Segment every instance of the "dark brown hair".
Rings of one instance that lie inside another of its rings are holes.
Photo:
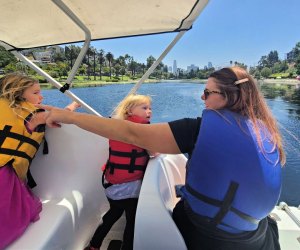
[[[276,121],[266,103],[264,98],[258,88],[255,81],[249,73],[243,68],[235,66],[236,67],[224,68],[214,72],[209,76],[214,79],[218,87],[223,94],[227,102],[225,108],[247,117],[252,121],[257,139],[260,146],[262,147],[262,139],[260,133],[260,123],[262,122],[269,132],[274,146],[278,148],[280,160],[282,165],[284,164],[286,159],[285,156],[282,143],[282,139],[278,129]]]

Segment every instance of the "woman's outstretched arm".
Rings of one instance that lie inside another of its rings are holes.
[[[110,139],[117,140],[127,143],[136,145],[142,148],[152,151],[163,153],[178,154],[180,151],[169,126],[168,123],[148,124],[142,124],[134,123],[124,120],[99,117],[94,115],[81,113],[71,112],[45,105],[40,105],[39,107],[49,111],[46,120],[47,125],[51,127],[60,127],[60,123],[73,124],[83,129],[88,131]]]

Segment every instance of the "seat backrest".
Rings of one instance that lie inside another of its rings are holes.
[[[37,184],[33,191],[43,202],[43,209],[40,215],[40,219],[34,223],[30,224],[23,235],[8,247],[9,250],[28,249],[61,249],[70,250],[83,249],[90,239],[91,236],[98,225],[102,215],[107,210],[108,204],[101,182],[101,178],[102,174],[101,167],[106,161],[108,156],[108,140],[104,138],[81,129],[73,125],[64,125],[59,129],[46,128],[46,139],[48,143],[49,150],[49,154],[43,155],[43,144],[40,148],[30,167],[33,176]]]
[[[172,218],[172,211],[178,200],[175,193],[175,185],[180,184],[184,184],[185,180],[185,173],[186,157],[182,155],[161,155],[150,160],[145,174],[139,200],[136,216],[134,243],[134,249],[152,249],[174,249],[182,250],[187,248],[180,233]]]

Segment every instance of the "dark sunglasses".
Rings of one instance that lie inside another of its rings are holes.
[[[204,89],[203,94],[204,92],[205,101],[209,96],[211,94],[218,94],[223,95],[223,93],[219,91],[210,91],[206,89]]]

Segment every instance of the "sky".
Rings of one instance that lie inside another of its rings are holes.
[[[300,0],[210,0],[208,4],[194,24],[192,29],[185,34],[177,43],[168,55],[163,59],[163,63],[169,66],[173,66],[173,61],[177,60],[177,67],[184,69],[189,65],[193,64],[202,68],[211,62],[214,67],[220,67],[229,66],[230,61],[243,63],[249,66],[255,66],[263,55],[268,55],[270,51],[276,50],[281,60],[285,59],[285,54],[293,49],[298,41],[300,43]],[[127,38],[94,42],[91,45],[99,49],[104,49],[105,53],[110,52],[116,57],[127,54],[133,56],[134,60],[140,63],[146,63],[146,59],[151,55],[158,59],[160,55],[178,33],[139,37]]]

